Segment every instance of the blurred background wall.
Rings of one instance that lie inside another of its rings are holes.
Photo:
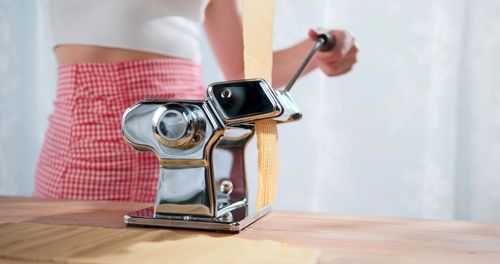
[[[310,27],[341,28],[353,32],[360,48],[359,61],[351,73],[343,77],[327,78],[317,71],[300,80],[292,91],[304,114],[303,121],[280,127],[281,155],[280,186],[275,208],[279,210],[297,210],[336,213],[473,220],[487,222],[500,222],[500,30],[500,0],[438,0],[434,1],[362,0],[276,0],[275,49],[284,48],[305,37]],[[34,170],[55,94],[55,64],[42,0],[0,0],[0,194],[17,195],[30,195],[33,187]],[[223,79],[206,42],[203,47],[205,84]]]

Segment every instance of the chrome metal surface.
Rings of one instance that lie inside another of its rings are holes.
[[[146,208],[138,211],[128,213],[124,217],[124,223],[133,226],[149,226],[175,228],[190,229],[196,229],[238,233],[259,219],[271,212],[271,207],[267,206],[257,211],[250,211],[245,207],[240,207],[217,218],[197,217],[187,217],[176,215],[159,215],[154,213],[153,207]]]
[[[227,89],[224,89],[221,93],[221,97],[225,99],[230,98],[231,98],[232,93],[231,90]]]
[[[131,107],[125,111],[122,121],[122,134],[125,141],[135,149],[153,152],[159,157],[159,176],[156,200],[153,208],[129,214],[125,218],[126,223],[131,224],[232,231],[237,232],[270,211],[269,207],[256,212],[255,205],[257,188],[249,188],[246,177],[258,177],[256,169],[250,171],[245,164],[245,154],[248,143],[253,137],[255,120],[273,119],[283,123],[300,119],[301,114],[289,93],[282,91],[276,92],[263,79],[252,79],[211,84],[207,92],[209,99],[202,101],[178,100],[146,100]]]
[[[293,99],[290,92],[283,90],[276,90],[275,92],[280,101],[284,106],[283,108],[284,110],[282,114],[278,117],[274,119],[278,121],[281,122],[288,122],[300,120],[302,117],[300,110],[297,105]]]
[[[214,211],[211,198],[210,200],[205,177],[205,167],[183,168],[173,168],[161,167],[159,176],[157,193],[155,205],[155,213],[178,214],[206,216],[212,216]]]
[[[225,125],[234,125],[251,122],[254,122],[258,120],[273,118],[278,117],[283,111],[282,105],[276,95],[276,94],[269,84],[263,79],[250,79],[248,80],[241,80],[213,83],[208,86],[207,91],[208,101]],[[261,90],[266,96],[267,102],[259,101],[252,101],[253,104],[263,103],[270,108],[270,111],[264,112],[255,112],[248,114],[242,114],[235,117],[230,117],[217,99],[219,95],[214,91],[214,87],[231,85],[229,86],[242,89],[235,89],[230,92],[232,96],[227,96],[226,87],[222,90],[220,97],[224,99],[231,98],[233,106],[240,107],[244,103],[249,101],[248,98],[244,98],[243,87],[245,89],[250,82],[258,83],[259,87],[254,90]],[[235,92],[239,94],[243,99],[237,101]]]
[[[122,120],[122,136],[127,143],[138,150],[150,151],[156,153],[161,161],[167,160],[171,161],[180,160],[206,160],[207,151],[206,147],[215,142],[210,142],[215,140],[211,135],[219,135],[223,134],[222,127],[212,113],[207,113],[208,107],[204,101],[179,101],[157,100],[146,100],[131,107],[124,112]],[[159,138],[163,138],[154,132],[158,124],[159,117],[154,115],[161,115],[164,111],[164,107],[171,103],[177,103],[194,110],[192,111],[198,120],[203,120],[204,124],[204,132],[200,125],[196,126],[199,122],[193,124],[194,135],[199,135],[203,133],[198,144],[193,144],[188,148],[184,148],[172,147],[164,145]]]
[[[206,126],[205,121],[201,112],[202,110],[198,107],[173,103],[167,103],[156,110],[153,116],[152,127],[154,134],[157,139],[162,145],[172,148],[178,148],[183,149],[190,148],[200,143],[205,133]]]
[[[223,194],[230,195],[232,193],[233,189],[233,185],[231,181],[229,180],[222,180],[220,184],[220,192]]]

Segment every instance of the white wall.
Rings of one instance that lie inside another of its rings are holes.
[[[305,117],[301,123],[282,127],[281,134],[283,159],[280,191],[276,205],[281,209],[416,217],[469,219],[481,221],[500,221],[500,179],[499,175],[500,157],[500,112],[498,108],[500,97],[500,61],[500,33],[499,24],[500,2],[487,0],[473,1],[439,0],[435,1],[343,0],[317,1],[315,6],[310,2],[280,0],[278,4],[276,35],[277,41],[284,43],[297,39],[297,32],[304,34],[307,26],[318,25],[328,28],[344,28],[354,33],[360,47],[359,62],[352,73],[344,77],[329,80],[317,74],[304,79],[294,90],[298,103],[302,106]]]
[[[52,101],[55,96],[55,90],[56,66],[51,51],[45,16],[39,1],[25,0],[0,0],[0,194],[17,195],[30,195],[33,189],[35,165],[47,124],[47,118],[52,108]]]

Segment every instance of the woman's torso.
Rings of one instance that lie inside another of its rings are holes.
[[[49,10],[56,57],[59,65],[94,62],[104,62],[113,63],[125,61],[161,58],[168,59],[173,58],[190,60],[196,62],[200,62],[199,33],[199,27],[204,19],[204,11],[208,2],[207,0],[170,0],[166,1],[158,0],[59,0],[50,0]]]
[[[59,45],[53,49],[58,65],[67,65],[83,63],[117,63],[129,61],[134,61],[156,59],[178,59],[178,57],[161,54],[125,49],[104,47],[89,45]]]

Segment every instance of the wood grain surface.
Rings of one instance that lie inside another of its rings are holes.
[[[319,263],[500,263],[500,225],[457,221],[421,220],[395,218],[367,217],[290,212],[274,212],[257,222],[236,236],[249,239],[270,240],[285,242],[292,246],[319,248],[322,252]],[[132,203],[51,200],[15,197],[0,197],[0,222],[21,222],[65,225],[92,226],[114,228],[133,228],[124,226],[122,219],[125,213],[149,206],[148,204]],[[198,231],[176,230],[182,233],[202,233],[212,236],[231,236],[230,234]],[[1,263],[23,263],[10,260],[0,259]]]

